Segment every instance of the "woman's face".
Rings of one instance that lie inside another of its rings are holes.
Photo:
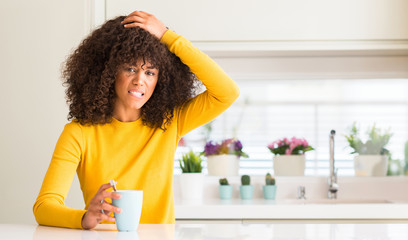
[[[149,100],[153,93],[157,83],[159,70],[152,65],[146,61],[139,60],[135,65],[124,65],[120,67],[118,72],[116,76],[115,87],[116,96],[114,112],[118,112],[133,115],[136,111],[140,115],[140,110],[145,103]]]

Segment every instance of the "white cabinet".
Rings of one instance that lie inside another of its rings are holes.
[[[95,9],[95,13],[102,19],[108,19],[121,15],[126,15],[135,10],[142,10],[153,14],[166,24],[171,29],[184,36],[209,55],[215,57],[259,56],[264,57],[272,56],[339,55],[408,55],[408,0],[253,0],[249,1],[239,0],[206,0],[202,1],[180,0],[167,1],[163,0],[94,0],[104,7]]]
[[[126,15],[134,10],[142,10],[152,13],[164,22],[170,28],[183,35],[192,41],[215,41],[219,42],[232,41],[306,41],[326,40],[330,41],[359,40],[408,40],[408,1],[404,0],[274,0],[206,0],[202,1],[180,0],[167,1],[163,0],[106,0],[106,17],[111,18],[118,15]]]

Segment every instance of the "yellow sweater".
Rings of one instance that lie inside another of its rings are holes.
[[[118,183],[117,188],[124,190],[128,189],[143,190],[143,207],[140,223],[174,223],[173,175],[174,157],[178,142],[183,135],[196,128],[212,120],[226,109],[235,101],[239,94],[239,90],[236,84],[223,71],[219,66],[206,55],[193,46],[189,41],[169,29],[161,39],[173,53],[177,55],[206,86],[207,90],[175,111],[175,115],[171,123],[164,132],[160,129],[154,129],[143,125],[141,119],[134,122],[120,122],[114,118],[111,124],[84,126],[75,121],[66,125],[57,143],[47,172],[37,199],[33,207],[33,211],[38,224],[74,228],[81,228],[81,220],[86,210],[69,208],[63,203],[70,187],[76,171],[77,172],[87,210],[91,200],[101,185],[114,178]]]

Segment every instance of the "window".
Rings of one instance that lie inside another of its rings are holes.
[[[221,140],[225,138],[236,137],[243,143],[243,150],[251,156],[247,159],[242,158],[240,162],[240,174],[263,175],[267,172],[273,173],[272,162],[273,154],[266,148],[267,144],[279,138],[295,136],[305,138],[316,150],[306,153],[306,168],[305,175],[322,176],[329,176],[329,134],[331,129],[336,130],[335,145],[335,153],[336,167],[340,176],[354,176],[352,149],[348,145],[344,135],[347,134],[353,122],[357,123],[363,133],[374,124],[384,130],[390,128],[393,135],[388,146],[393,159],[404,160],[404,145],[408,138],[408,93],[408,78],[395,78],[337,79],[332,76],[327,79],[269,79],[265,78],[255,79],[243,78],[236,80],[241,90],[241,94],[238,100],[226,111],[211,123],[212,129],[208,134],[206,127],[201,127],[186,135],[184,139],[187,147],[179,147],[176,154],[175,169],[175,174],[181,173],[177,160],[190,148],[197,152],[203,151],[206,134],[210,140]]]

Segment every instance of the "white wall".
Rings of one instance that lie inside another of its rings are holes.
[[[32,206],[40,189],[41,183],[48,166],[55,144],[65,123],[68,110],[64,96],[64,90],[60,76],[61,64],[72,49],[78,45],[81,40],[88,32],[90,15],[89,1],[79,0],[43,0],[29,1],[1,0],[0,5],[0,27],[1,31],[0,44],[0,112],[1,116],[0,133],[0,147],[1,151],[0,160],[0,179],[1,183],[0,204],[2,208],[0,216],[0,223],[35,223],[32,211]],[[72,189],[74,189],[67,202],[71,205],[82,207],[83,199],[76,181]]]

